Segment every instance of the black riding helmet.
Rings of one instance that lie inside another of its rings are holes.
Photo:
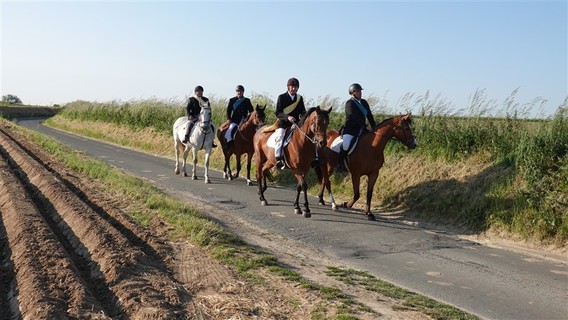
[[[287,86],[292,86],[297,87],[301,86],[299,84],[299,80],[297,78],[293,77],[289,79],[287,83]]]
[[[200,91],[203,92],[204,90],[202,86],[199,85],[195,87],[194,92]]]
[[[356,83],[354,83],[349,86],[349,94],[351,95],[354,91],[359,90],[363,90],[363,89],[360,84]]]
[[[244,86],[240,85],[237,85],[235,91],[245,92],[243,91],[245,91]]]

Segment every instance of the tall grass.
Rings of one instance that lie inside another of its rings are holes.
[[[395,108],[390,107],[382,100],[372,96],[368,97],[377,121],[418,108],[419,112],[414,115],[414,132],[417,137],[419,148],[409,155],[400,143],[389,143],[385,151],[386,155],[396,159],[414,157],[426,160],[421,162],[423,167],[465,163],[478,158],[490,162],[490,167],[460,184],[453,181],[440,182],[443,177],[433,175],[402,189],[383,183],[381,193],[373,196],[385,205],[403,205],[414,211],[422,212],[432,217],[454,222],[479,230],[496,227],[534,238],[566,241],[568,236],[568,97],[555,114],[550,118],[530,119],[529,114],[542,107],[544,101],[538,98],[527,104],[521,105],[515,102],[516,90],[500,106],[496,101],[487,99],[483,90],[478,90],[470,97],[470,105],[465,109],[452,113],[455,108],[447,101],[439,96],[431,97],[428,92],[420,96],[409,94],[398,100]],[[185,101],[167,101],[153,99],[137,101],[98,103],[78,101],[66,105],[59,115],[69,119],[97,121],[112,123],[138,130],[150,128],[170,136],[172,123],[177,117],[185,115]],[[344,119],[342,107],[344,100],[327,96],[317,101],[307,101],[307,107],[319,105],[325,108],[334,107],[334,112],[330,116],[330,129],[339,129]],[[210,96],[213,113],[213,121],[218,125],[225,121],[227,100]],[[253,93],[251,97],[253,104],[267,105],[267,123],[275,121],[273,100],[268,94]],[[349,179],[334,179],[334,190],[350,190]],[[284,172],[276,175],[277,182],[285,184],[294,183],[292,176]],[[447,189],[448,193],[436,192],[436,188]],[[315,184],[314,177],[309,176],[311,186]],[[394,167],[392,174],[399,174]],[[402,108],[405,112],[395,112]]]

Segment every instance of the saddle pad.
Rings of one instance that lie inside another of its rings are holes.
[[[340,151],[341,146],[343,142],[343,137],[340,135],[334,139],[330,147],[331,150],[336,153],[339,153]],[[352,142],[352,145],[347,154],[350,155],[353,151],[358,143],[359,137],[356,137],[354,142]]]
[[[295,128],[292,128],[290,131],[286,132],[284,137],[283,148],[287,146],[289,143],[295,130]],[[275,136],[276,136],[273,132],[268,139],[266,145],[271,148],[275,148],[276,146]]]

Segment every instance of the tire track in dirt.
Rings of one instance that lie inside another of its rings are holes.
[[[4,130],[0,130],[0,152],[4,160],[1,167],[0,200],[1,223],[0,228],[1,247],[5,248],[2,260],[2,282],[9,285],[2,293],[1,306],[10,310],[10,318],[38,318],[49,319],[68,318],[102,318],[169,319],[184,318],[188,311],[184,307],[190,296],[180,284],[174,280],[165,263],[160,258],[156,248],[146,242],[118,220],[114,218],[64,181],[30,153]]]

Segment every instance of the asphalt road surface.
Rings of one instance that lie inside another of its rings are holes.
[[[221,172],[210,170],[211,184],[205,184],[202,177],[204,168],[198,170],[201,180],[194,181],[173,174],[174,161],[58,131],[41,125],[39,119],[20,120],[18,124],[52,137],[69,146],[124,170],[152,181],[156,184],[213,203],[269,231],[315,246],[329,255],[356,269],[364,270],[377,277],[449,304],[484,318],[495,319],[568,319],[568,261],[560,261],[488,247],[447,234],[422,229],[390,219],[383,219],[377,214],[377,221],[367,221],[365,215],[331,211],[330,207],[318,206],[315,198],[310,199],[312,214],[310,220],[294,214],[292,204],[295,197],[295,190],[270,187],[265,194],[270,206],[261,207],[256,186],[247,187],[242,178],[231,181],[223,180]]]

